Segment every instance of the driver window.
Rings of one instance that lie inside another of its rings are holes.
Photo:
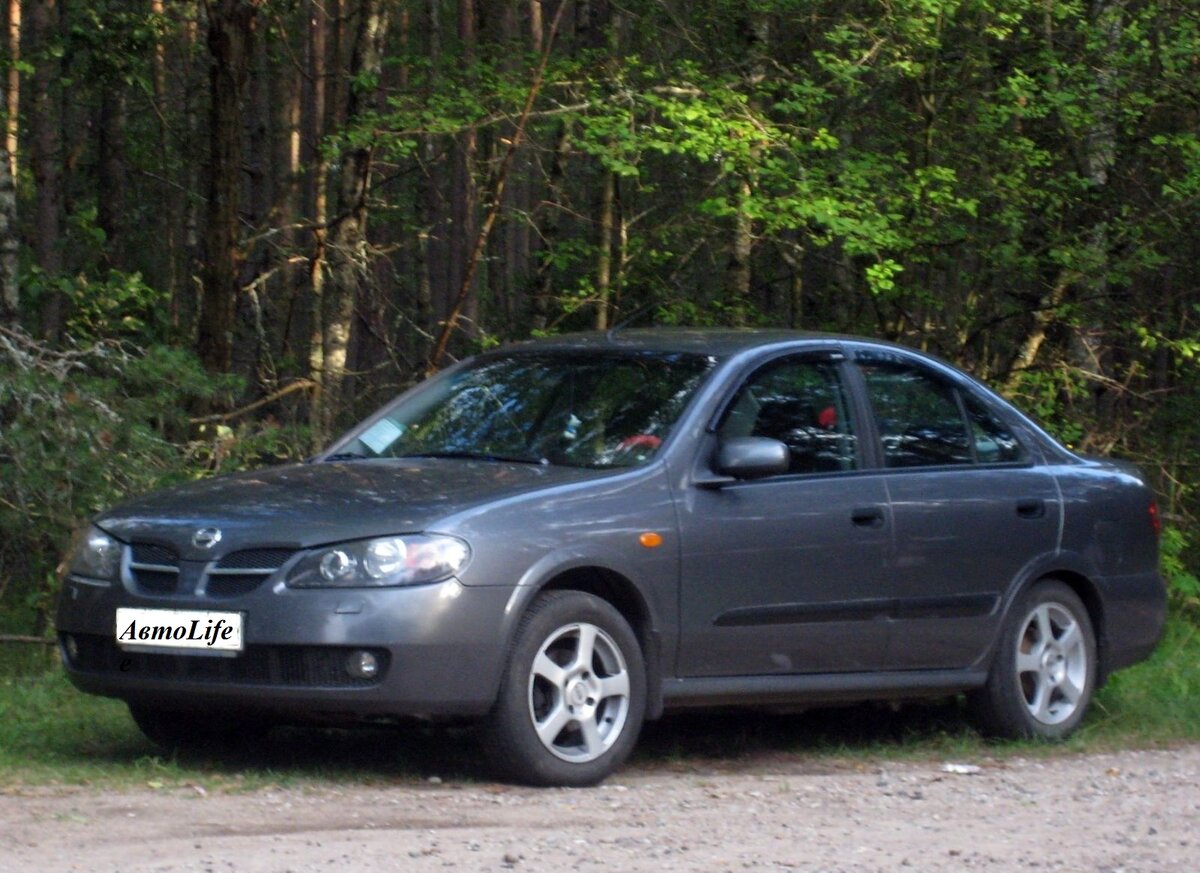
[[[855,430],[838,365],[829,361],[784,359],[768,365],[752,374],[741,387],[727,411],[718,431],[722,439],[744,436],[768,437],[787,444],[790,454],[789,474],[804,474],[852,470],[858,467]]]

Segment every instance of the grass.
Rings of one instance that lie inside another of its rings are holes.
[[[413,782],[435,776],[451,779],[478,779],[484,771],[471,738],[464,731],[407,728],[358,731],[288,729],[274,732],[269,742],[249,750],[167,756],[140,735],[120,702],[85,695],[74,690],[52,663],[52,653],[12,646],[0,648],[0,790],[15,790],[35,785],[170,786],[197,785],[209,790],[247,790],[259,787]],[[959,700],[899,707],[866,705],[793,714],[702,712],[679,714],[646,726],[631,769],[696,772],[715,769],[770,770],[783,766],[826,767],[905,759],[974,759],[1103,751],[1132,747],[1159,747],[1200,740],[1200,627],[1176,617],[1152,659],[1115,675],[1097,697],[1085,725],[1063,745],[985,741],[968,725]]]

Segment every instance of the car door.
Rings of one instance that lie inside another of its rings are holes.
[[[879,669],[886,655],[886,623],[879,588],[891,535],[885,489],[881,477],[863,472],[858,442],[861,413],[846,386],[840,353],[778,357],[753,371],[731,396],[699,463],[706,466],[722,440],[745,435],[776,438],[789,446],[791,464],[785,474],[715,485],[695,482],[680,502],[681,554],[680,639],[677,669],[680,677],[817,673]]]
[[[1057,547],[1061,502],[1053,476],[1037,464],[986,398],[951,381],[913,357],[862,350],[854,355],[865,384],[880,442],[894,529],[893,564],[889,580],[894,601],[887,661],[890,669],[962,668],[976,663],[987,652],[1000,620],[1002,597],[1024,566]]]

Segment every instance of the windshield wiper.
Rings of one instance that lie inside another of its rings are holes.
[[[426,458],[479,460],[503,463],[517,463],[537,465],[549,465],[548,459],[523,456],[515,456],[483,452],[475,452],[455,450],[439,451],[415,452],[395,456],[399,458]]]
[[[323,462],[337,462],[357,460],[362,460],[367,459],[365,455],[349,452],[330,454],[320,459]]]

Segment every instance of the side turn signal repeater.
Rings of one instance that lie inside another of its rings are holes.
[[[639,535],[639,541],[642,546],[648,548],[656,548],[663,544],[663,537],[659,534],[655,532],[645,532]]]

